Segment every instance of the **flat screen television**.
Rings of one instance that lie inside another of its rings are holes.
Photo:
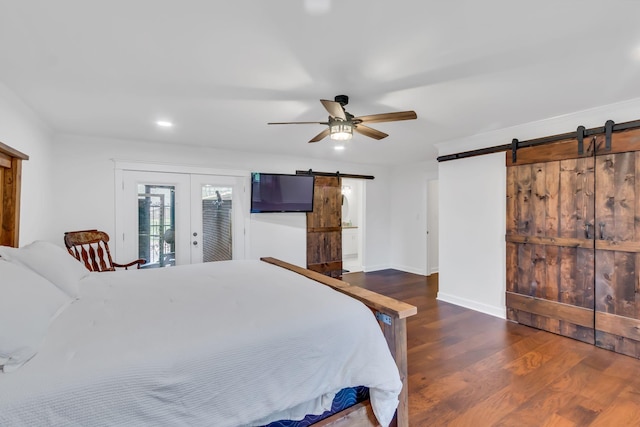
[[[313,211],[314,188],[314,175],[293,175],[251,172],[251,202],[250,213],[277,212],[309,212]]]

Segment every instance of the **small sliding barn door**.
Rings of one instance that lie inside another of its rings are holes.
[[[316,176],[315,180],[313,212],[307,213],[307,268],[333,277],[338,277],[342,275],[342,237],[341,218],[342,206],[341,179],[336,176]]]
[[[506,301],[508,318],[520,323],[590,343],[594,343],[594,158],[585,156],[581,158],[557,159],[552,157],[564,157],[563,150],[569,149],[577,157],[577,141],[569,140],[555,145],[557,154],[548,155],[549,146],[524,148],[518,151],[518,160],[516,166],[508,158],[507,179],[507,225],[506,229],[507,285]]]
[[[595,309],[596,345],[604,348],[635,357],[640,358],[640,151],[629,151],[612,154],[606,154],[596,156],[596,222],[595,227],[596,241],[595,262],[596,296]],[[640,131],[635,130],[613,135],[612,151],[640,150]]]

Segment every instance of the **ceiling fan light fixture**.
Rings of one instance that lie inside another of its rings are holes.
[[[353,125],[348,122],[337,121],[330,124],[330,139],[337,141],[343,141],[350,140],[353,135]]]
[[[413,111],[392,112],[362,116],[355,116],[346,111],[344,107],[348,104],[348,96],[344,95],[337,95],[334,102],[322,98],[320,101],[325,109],[329,114],[327,121],[309,122],[305,121],[287,122],[269,122],[268,125],[303,124],[314,124],[328,125],[322,131],[307,142],[312,143],[318,142],[328,136],[334,141],[347,141],[352,138],[354,129],[361,135],[378,140],[385,138],[389,135],[368,126],[369,123],[387,122],[416,119],[418,115]]]

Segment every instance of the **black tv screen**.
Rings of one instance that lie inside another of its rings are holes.
[[[314,186],[314,175],[292,175],[251,172],[251,213],[274,212],[309,212],[313,211]]]

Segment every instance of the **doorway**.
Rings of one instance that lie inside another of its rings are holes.
[[[341,178],[342,194],[342,247],[343,269],[347,272],[358,272],[363,271],[363,250],[364,228],[365,224],[364,217],[365,204],[364,200],[365,190],[365,181],[362,179],[348,178]]]
[[[427,261],[426,265],[427,275],[438,273],[439,269],[438,265],[439,251],[439,181],[436,179],[427,181],[427,239]]]
[[[117,194],[116,219],[117,250],[122,252],[126,257],[143,258],[147,261],[142,268],[155,268],[186,264],[245,258],[244,212],[248,212],[244,198],[244,177],[200,174],[123,170],[121,175],[122,185]]]

